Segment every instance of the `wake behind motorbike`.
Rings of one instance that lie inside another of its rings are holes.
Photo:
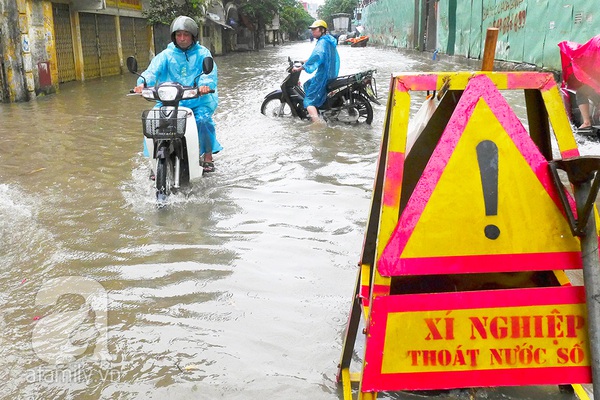
[[[200,164],[199,143],[197,127],[193,111],[189,108],[178,105],[180,101],[196,98],[202,95],[198,86],[198,78],[203,74],[209,74],[214,66],[212,58],[206,57],[203,62],[203,72],[195,77],[193,86],[184,86],[175,82],[165,82],[158,84],[154,87],[147,87],[145,78],[137,72],[137,60],[133,57],[128,57],[127,62],[128,70],[144,79],[144,87],[141,94],[146,100],[160,102],[160,106],[142,112],[142,126],[145,144],[151,156],[151,168],[155,183],[157,203],[160,207],[165,204],[170,194],[177,192],[182,188],[190,186],[191,181],[202,176],[204,170]]]
[[[378,104],[374,74],[377,70],[368,70],[359,73],[343,76],[330,80],[327,85],[327,95],[325,103],[318,110],[320,115],[326,121],[337,121],[345,123],[362,123],[371,124],[373,119],[373,109],[370,102]],[[261,106],[261,113],[270,117],[297,117],[303,119],[309,119],[308,113],[303,104],[305,93],[299,81],[301,71],[293,68],[303,66],[301,61],[293,61],[288,57],[288,66],[286,70],[288,74],[284,79],[280,88],[266,95]]]

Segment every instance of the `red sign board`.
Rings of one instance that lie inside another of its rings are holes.
[[[481,386],[555,385],[591,382],[590,354],[587,339],[587,319],[584,288],[573,286],[386,296],[377,297],[373,300],[361,391],[366,392],[455,388]]]

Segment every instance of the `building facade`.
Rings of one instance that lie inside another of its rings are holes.
[[[0,56],[2,101],[27,101],[39,95],[56,92],[60,83],[69,81],[90,79],[121,73],[126,56],[133,55],[138,58],[141,67],[148,65],[153,50],[152,32],[142,15],[142,5],[140,0],[74,0],[70,2],[38,0],[0,0],[2,4],[0,20]]]
[[[155,53],[163,49],[171,39],[168,27],[159,27],[155,30],[147,24],[142,12],[147,5],[145,0],[0,0],[0,102],[28,101],[38,96],[57,92],[61,83],[71,81],[80,81],[124,73],[127,56],[136,56],[140,70],[146,68]],[[199,41],[217,55],[237,49],[237,32],[227,21],[238,21],[236,7],[232,4],[214,0],[205,12],[205,18],[201,21]]]

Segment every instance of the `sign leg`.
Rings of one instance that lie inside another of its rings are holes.
[[[337,381],[345,384],[344,374],[342,372],[345,370],[349,370],[355,343],[359,327],[361,315],[361,309],[359,293],[361,282],[361,270],[359,269],[356,281],[351,310],[345,336],[340,363],[338,367]],[[350,383],[348,374],[348,384]]]
[[[592,375],[593,389],[594,393],[600,393],[600,274],[598,250],[598,239],[595,218],[589,218],[581,238],[583,273],[589,324],[588,325],[589,342],[592,360],[591,364],[592,368]],[[578,210],[578,214],[582,211],[590,192],[591,185],[588,181],[574,186],[574,193]]]

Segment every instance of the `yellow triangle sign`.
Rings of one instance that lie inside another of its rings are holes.
[[[509,272],[581,268],[579,241],[572,234],[550,174],[548,164],[507,102],[489,79],[484,75],[474,77],[466,88],[436,148],[400,217],[397,225],[377,264],[378,271],[384,276],[492,272]]]

